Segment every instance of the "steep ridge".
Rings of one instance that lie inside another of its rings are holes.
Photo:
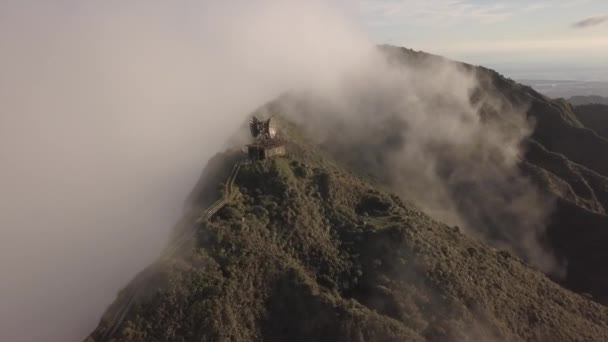
[[[574,96],[568,99],[568,100],[572,105],[577,106],[588,105],[597,104],[608,105],[608,98],[600,96]]]
[[[146,285],[147,293],[133,305],[111,341],[211,341],[226,340],[249,341],[319,341],[490,340],[544,340],[548,341],[601,340],[608,338],[608,309],[564,289],[508,253],[490,248],[452,227],[436,222],[423,213],[346,169],[306,141],[298,139],[297,127],[283,123],[290,131],[289,157],[243,165],[235,181],[235,198],[207,223],[199,222],[195,245],[159,263]],[[87,341],[99,341],[106,326],[103,321]]]
[[[585,126],[594,131],[603,138],[608,139],[608,105],[596,104],[591,104],[589,105],[583,105],[575,107],[575,113],[577,117]]]
[[[556,196],[556,204],[547,231],[548,240],[552,248],[566,266],[565,276],[561,281],[564,285],[579,292],[589,293],[598,301],[608,305],[608,270],[605,266],[606,248],[608,241],[608,217],[606,213],[608,209],[608,140],[585,126],[574,112],[574,108],[563,100],[550,100],[528,88],[532,100],[527,115],[536,120],[535,130],[526,147],[527,151],[522,164],[523,169],[530,164],[546,172],[545,177],[534,177],[541,189]],[[495,74],[494,81],[497,90],[508,94],[513,87],[507,80]],[[564,181],[574,193],[575,198],[547,184],[553,183],[552,179]],[[516,101],[515,97],[510,97],[511,101]]]
[[[154,274],[157,273],[156,266],[166,260],[173,258],[184,246],[192,241],[197,232],[196,225],[204,223],[208,220],[227,204],[232,198],[234,193],[233,189],[235,180],[242,165],[240,160],[235,163],[229,176],[224,185],[222,194],[220,198],[204,210],[191,210],[180,222],[176,228],[176,233],[179,233],[169,244],[163,252],[158,262],[150,266],[140,273],[132,284],[123,291],[121,297],[114,306],[106,315],[105,326],[102,331],[99,338],[102,342],[111,340],[117,329],[121,326],[130,310],[136,302],[146,296],[146,292],[149,292],[149,283],[153,284]]]
[[[180,223],[180,229],[194,229],[195,236],[171,257],[160,260],[145,278],[140,275],[123,291],[109,312],[117,309],[134,288],[144,288],[112,332],[109,341],[395,341],[414,340],[453,341],[473,340],[488,341],[603,341],[608,339],[608,309],[590,300],[607,301],[608,270],[602,261],[606,259],[608,194],[606,141],[584,126],[574,114],[571,106],[563,101],[553,101],[490,70],[464,65],[477,72],[482,90],[504,98],[514,105],[528,106],[528,116],[536,120],[536,128],[528,142],[521,170],[556,201],[546,238],[559,258],[567,263],[566,277],[557,280],[568,288],[588,295],[582,296],[565,289],[508,252],[494,249],[454,228],[433,220],[412,204],[400,200],[376,174],[369,175],[364,163],[354,165],[326,146],[317,146],[298,126],[281,117],[283,134],[289,137],[288,156],[244,165],[234,181],[234,197],[209,220],[196,222],[190,215]],[[220,180],[227,177],[240,152],[227,152],[214,157],[189,199],[193,207],[204,207]],[[441,58],[409,50],[387,47],[399,63],[425,63],[427,58]],[[112,323],[112,315],[107,313],[86,342],[102,341]]]
[[[528,142],[526,157],[523,168],[531,166],[543,172],[542,175],[534,175],[538,185],[542,183],[542,188],[549,189],[559,197],[570,202],[583,209],[600,214],[606,214],[608,207],[608,190],[606,178],[578,164],[572,162],[562,155],[549,151],[537,142],[532,140]],[[536,171],[528,170],[532,174]]]
[[[548,150],[563,155],[570,160],[602,175],[608,175],[608,140],[595,134],[581,123],[575,114],[574,109],[569,103],[562,99],[552,100],[538,93],[529,87],[523,86],[505,78],[494,71],[480,67],[478,70],[481,83],[481,88],[485,91],[498,93],[504,96],[511,104],[527,107],[528,117],[535,120],[535,128],[531,138]]]
[[[526,152],[520,164],[522,171],[529,176],[540,189],[554,198],[555,207],[550,218],[544,239],[565,266],[565,275],[558,276],[556,280],[568,287],[592,295],[595,300],[608,304],[608,272],[602,262],[608,242],[605,232],[608,228],[606,212],[608,208],[608,139],[597,134],[583,123],[591,126],[585,113],[582,117],[573,106],[562,99],[552,100],[538,93],[530,87],[519,84],[489,69],[450,61],[475,72],[479,83],[478,95],[484,94],[505,99],[512,107],[527,108],[527,116],[535,123],[532,135],[526,142]],[[396,62],[411,65],[417,65],[444,58],[408,49],[384,46]],[[602,127],[603,122],[593,121],[593,128]],[[593,116],[598,117],[597,108],[592,106]]]
[[[562,99],[552,100],[537,92],[529,86],[524,86],[502,76],[494,70],[446,60],[441,57],[408,49],[389,46],[382,46],[395,62],[413,66],[420,65],[438,59],[459,65],[461,67],[475,72],[478,78],[479,86],[477,93],[473,95],[472,102],[483,93],[505,99],[507,103],[514,107],[528,108],[527,113],[529,118],[534,120],[535,128],[531,138],[550,151],[564,155],[568,159],[602,175],[608,175],[608,140],[593,133],[580,122],[574,112],[574,107]]]

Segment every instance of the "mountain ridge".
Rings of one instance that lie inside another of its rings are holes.
[[[507,252],[492,249],[465,235],[457,228],[438,223],[419,211],[401,203],[397,197],[377,190],[338,166],[313,163],[324,158],[292,142],[289,157],[258,162],[244,166],[236,181],[239,190],[235,200],[198,232],[198,247],[161,266],[158,283],[157,293],[135,306],[114,341],[172,340],[264,340],[268,341],[351,340],[463,340],[467,339],[500,340],[573,340],[579,337],[595,339],[608,337],[608,310],[581,297],[570,294]],[[95,332],[89,341],[97,341]]]
[[[591,104],[587,105],[581,105],[576,107],[575,110],[578,119],[586,126],[591,129],[595,132],[601,137],[608,140],[608,105],[602,104]]]
[[[601,96],[573,96],[568,99],[568,102],[575,106],[588,105],[599,104],[608,105],[608,98]]]
[[[604,248],[599,247],[608,243],[603,231],[607,227],[605,211],[608,207],[607,197],[608,179],[608,140],[583,123],[577,114],[577,108],[562,99],[553,100],[539,93],[529,86],[521,85],[490,69],[454,62],[462,65],[466,68],[478,70],[478,79],[483,90],[503,96],[509,103],[527,108],[527,116],[534,121],[534,130],[531,135],[525,142],[522,169],[527,174],[530,165],[543,170],[567,183],[573,190],[585,188],[587,195],[596,211],[579,206],[554,188],[537,181],[542,191],[552,195],[558,201],[547,228],[548,243],[562,261],[567,263],[565,280],[559,281],[566,286],[575,288],[580,292],[589,292],[606,304],[608,292],[600,288],[608,288],[608,272],[599,261],[604,254]],[[403,48],[393,48],[406,59],[420,60],[425,53]],[[579,229],[584,227],[596,232],[579,235]],[[546,163],[556,157],[562,160],[561,165]],[[597,220],[588,218],[595,215],[599,215]],[[577,219],[583,220],[586,224],[577,223]]]
[[[392,193],[379,174],[368,174],[364,160],[355,165],[336,150],[312,142],[304,131],[281,113],[280,99],[261,109],[281,121],[281,133],[287,136],[289,156],[243,165],[235,181],[237,190],[234,199],[208,221],[195,225],[196,239],[174,258],[158,263],[156,273],[146,283],[146,295],[138,299],[110,341],[135,341],[254,340],[277,341],[453,340],[564,341],[608,339],[608,308],[588,300],[606,301],[603,244],[608,241],[605,231],[608,206],[608,170],[605,161],[608,142],[583,125],[567,102],[551,100],[531,89],[507,79],[489,69],[457,63],[477,73],[481,91],[503,98],[512,106],[527,106],[527,116],[535,121],[535,128],[525,145],[525,153],[518,167],[543,191],[556,201],[544,239],[560,260],[567,261],[565,278],[552,277],[562,285],[585,295],[579,295],[566,290],[511,253],[491,247],[455,227],[435,221],[416,206]],[[211,160],[189,200],[194,211],[205,207],[223,177],[239,157],[240,152],[224,152]],[[403,48],[383,46],[394,63],[422,64],[439,57]],[[109,326],[106,315],[87,341],[101,341]],[[137,278],[119,297],[114,306],[120,307],[126,293],[142,281]],[[383,143],[394,144],[399,140],[388,140]]]

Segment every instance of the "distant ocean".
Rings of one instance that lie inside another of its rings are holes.
[[[604,82],[608,82],[608,64],[601,66],[555,65],[552,65],[548,64],[504,64],[486,65],[489,67],[512,79],[550,80],[594,81]]]
[[[580,95],[596,95],[608,97],[608,64],[605,66],[584,66],[562,65],[540,64],[491,64],[486,66],[495,70],[507,77],[532,87],[539,92],[553,98],[567,98]]]

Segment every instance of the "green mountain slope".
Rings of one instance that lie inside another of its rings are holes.
[[[554,276],[558,282],[577,291],[591,294],[595,300],[608,304],[608,269],[605,265],[608,237],[605,232],[608,227],[608,140],[588,128],[582,121],[580,112],[564,100],[551,100],[527,86],[521,85],[489,69],[455,62],[450,62],[475,72],[478,82],[477,97],[488,97],[502,99],[511,107],[527,108],[527,117],[534,122],[534,129],[531,135],[524,143],[525,153],[519,167],[540,190],[548,195],[548,200],[555,203],[547,224],[546,232],[540,237],[564,266],[564,275]],[[443,58],[412,50],[388,46],[384,47],[397,63],[421,66],[434,60]],[[386,134],[390,136],[401,128],[397,125],[393,125],[395,132],[387,129]],[[505,120],[500,112],[495,114],[498,120]],[[472,185],[463,191],[475,190]],[[364,170],[366,165],[356,165]],[[598,117],[596,110],[593,117]]]
[[[132,283],[130,288],[142,284],[146,289],[110,340],[117,341],[205,341],[231,340],[244,341],[302,341],[507,340],[605,340],[608,336],[608,309],[562,288],[508,253],[492,249],[462,234],[459,229],[436,222],[412,206],[403,204],[398,198],[375,187],[304,143],[293,141],[289,145],[290,156],[244,165],[236,180],[237,194],[233,201],[208,222],[201,225],[193,245],[174,258],[156,265],[154,272]],[[101,341],[108,324],[107,315],[88,341]],[[122,305],[120,297],[114,307]]]
[[[599,135],[604,138],[608,140],[608,105],[594,104],[589,105],[583,105],[575,107],[575,113],[577,117],[585,126],[594,131]]]
[[[608,302],[608,269],[605,265],[608,221],[608,141],[586,128],[569,103],[549,99],[488,69],[458,64],[476,73],[479,84],[470,101],[487,95],[503,99],[510,106],[527,108],[527,116],[535,122],[534,130],[525,143],[525,153],[518,168],[554,205],[541,239],[564,265],[564,275],[551,274],[553,281],[511,253],[493,248],[479,239],[463,234],[460,229],[438,222],[392,193],[383,173],[391,168],[383,152],[404,143],[399,134],[400,122],[388,120],[380,138],[346,147],[314,140],[299,126],[288,120],[295,113],[281,113],[286,108],[298,112],[299,101],[283,107],[279,103],[293,100],[286,96],[263,108],[280,118],[282,134],[288,138],[288,157],[242,165],[232,187],[221,186],[242,156],[240,152],[225,152],[212,159],[189,199],[192,209],[176,228],[176,239],[194,228],[196,236],[170,257],[165,257],[137,276],[118,296],[87,341],[400,341],[419,340],[442,341],[603,341],[608,339],[608,308],[595,302]],[[394,62],[421,66],[439,57],[400,48],[382,47]],[[229,189],[232,196],[225,207],[207,221],[193,223],[200,212]],[[457,191],[474,193],[480,185],[464,184]],[[506,111],[487,112],[487,118],[500,120]],[[502,232],[494,232],[499,243]]]
[[[595,300],[608,305],[608,269],[603,261],[608,255],[605,248],[608,244],[608,215],[608,139],[589,129],[592,127],[582,113],[563,100],[550,100],[530,89],[525,89],[530,104],[527,115],[535,121],[535,130],[526,144],[526,152],[521,167],[528,174],[533,168],[531,175],[536,185],[554,198],[555,205],[550,218],[545,236],[548,244],[565,266],[565,276],[557,281],[574,290],[592,294]],[[492,83],[497,91],[503,94],[513,103],[517,103],[520,86],[512,83],[493,72],[487,71],[494,75]],[[598,124],[593,127],[602,127]]]

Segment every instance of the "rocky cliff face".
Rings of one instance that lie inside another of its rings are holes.
[[[362,141],[353,155],[339,145],[339,140],[310,138],[307,130],[288,120],[295,114],[280,111],[306,112],[307,108],[301,100],[284,98],[264,109],[281,117],[283,135],[289,136],[288,156],[243,165],[235,180],[232,201],[209,220],[194,225],[196,236],[171,258],[165,258],[137,277],[118,297],[87,341],[404,341],[415,340],[448,341],[480,340],[485,341],[603,341],[608,339],[608,309],[597,303],[608,301],[608,268],[604,266],[608,236],[608,141],[586,127],[565,101],[553,101],[488,69],[460,65],[476,73],[480,89],[472,95],[471,102],[485,93],[527,110],[527,117],[535,122],[533,131],[525,140],[517,174],[530,182],[552,204],[545,225],[537,237],[540,244],[554,255],[563,271],[549,274],[551,279],[527,262],[525,253],[518,257],[517,239],[492,229],[490,234],[472,235],[430,217],[415,204],[415,198],[400,199],[384,173],[391,166],[384,152],[407,141],[392,131],[403,128],[398,120],[388,125],[381,141]],[[213,158],[190,199],[194,210],[203,208],[240,155],[228,152]],[[385,47],[396,62],[415,65],[437,57],[402,49]],[[457,192],[476,193],[478,184],[459,184]],[[116,314],[128,303],[133,303],[116,325]],[[494,219],[470,221],[499,228]],[[501,110],[486,115],[500,118]]]

